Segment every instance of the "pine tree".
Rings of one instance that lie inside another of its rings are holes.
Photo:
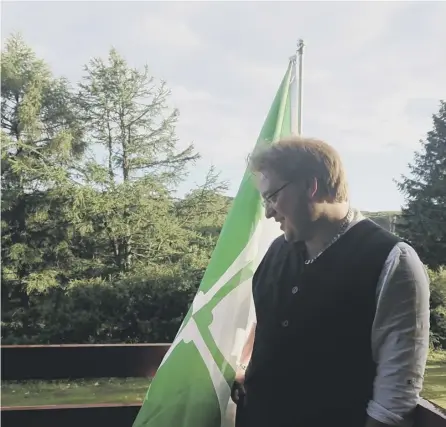
[[[426,141],[420,141],[422,149],[416,153],[414,161],[409,167],[411,173],[411,177],[403,176],[398,185],[401,192],[405,195],[406,203],[403,209],[397,228],[398,233],[410,241],[419,254],[421,258],[430,268],[437,269],[442,265],[446,265],[446,105],[445,101],[440,101],[440,108],[438,113],[433,115],[433,130],[427,133]]]
[[[169,341],[173,338],[195,293],[226,215],[229,200],[221,194],[226,189],[212,168],[202,186],[192,191],[181,201],[173,197],[174,190],[198,155],[191,146],[179,150],[175,130],[179,112],[168,108],[169,91],[163,82],[157,84],[145,67],[141,70],[132,69],[113,49],[106,61],[94,58],[87,67],[79,91],[75,93],[67,80],[53,76],[48,65],[37,57],[18,35],[6,41],[1,60],[2,214],[2,339],[4,343],[33,343],[155,341]]]
[[[60,209],[63,203],[55,203],[55,198],[63,198],[63,188],[71,182],[73,166],[85,147],[68,84],[66,80],[53,77],[48,66],[26,45],[20,35],[13,35],[6,41],[1,60],[1,83],[2,181],[2,276],[5,285],[11,280],[23,296],[34,289],[43,289],[56,283],[56,276],[65,270],[62,259],[66,256],[56,252],[67,249],[66,241],[62,243],[67,232]]]
[[[179,112],[168,108],[169,91],[164,82],[157,82],[150,74],[146,65],[142,70],[131,68],[113,48],[106,61],[100,58],[93,58],[85,68],[86,73],[81,83],[78,99],[91,143],[105,149],[105,162],[94,160],[88,163],[84,171],[85,199],[82,217],[72,219],[82,227],[89,227],[108,254],[108,263],[114,266],[110,274],[128,272],[136,263],[155,264],[162,262],[175,262],[187,247],[187,233],[174,218],[174,205],[170,192],[185,175],[188,165],[199,157],[191,145],[179,151],[175,128]]]
[[[14,328],[19,328],[16,334],[24,336],[35,333],[21,315],[27,310],[32,308],[35,302],[35,295],[42,294],[68,280],[68,276],[74,272],[76,260],[71,242],[72,229],[68,226],[64,212],[64,189],[71,184],[73,167],[85,147],[82,135],[82,129],[76,117],[75,108],[67,81],[53,76],[47,64],[38,58],[19,35],[12,35],[6,42],[2,51],[1,66],[1,143],[2,237],[1,259],[2,263],[2,318],[5,338]]]

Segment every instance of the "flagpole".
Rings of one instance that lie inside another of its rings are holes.
[[[296,53],[298,57],[298,103],[297,101],[298,107],[298,120],[297,129],[298,135],[302,135],[302,117],[303,95],[303,63],[304,41],[299,38],[297,46],[297,51]]]

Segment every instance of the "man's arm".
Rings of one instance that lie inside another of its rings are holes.
[[[373,399],[369,403],[367,410],[369,417],[365,427],[379,427],[404,425],[404,421],[410,418],[418,403],[423,381],[429,346],[429,279],[426,271],[414,249],[404,243],[399,243],[391,252],[385,265],[380,279],[376,313],[372,333],[372,343],[373,355],[377,365],[377,375],[375,379]]]
[[[255,332],[256,328],[256,323],[253,323],[243,348],[242,351],[239,361],[238,366],[237,373],[239,373],[239,371],[244,373],[249,362],[251,357],[254,343]],[[236,380],[238,379],[236,376]]]
[[[235,381],[231,393],[231,397],[234,402],[237,403],[239,399],[241,393],[245,393],[244,386],[244,382],[245,378],[246,368],[250,360],[252,353],[255,335],[256,323],[253,323],[243,348],[242,351],[239,362],[237,364],[237,368],[235,377]]]

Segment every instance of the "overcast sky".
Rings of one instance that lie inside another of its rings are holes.
[[[155,77],[166,80],[172,91],[172,100],[181,112],[178,134],[183,144],[193,142],[203,158],[191,174],[185,188],[202,181],[207,168],[213,164],[231,184],[230,194],[235,194],[244,171],[246,157],[253,147],[298,38],[305,39],[303,134],[323,138],[340,152],[347,168],[354,205],[364,210],[398,210],[404,201],[392,180],[405,173],[421,138],[432,128],[431,115],[438,111],[439,99],[446,99],[446,2],[134,2],[126,1],[72,2],[2,1],[1,29],[2,39],[19,30],[36,52],[50,64],[55,73],[77,82],[82,74],[82,67],[91,57],[106,56],[112,45],[134,66],[139,67],[147,63]]]

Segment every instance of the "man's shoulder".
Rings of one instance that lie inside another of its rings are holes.
[[[394,246],[403,241],[403,239],[392,232],[386,229],[369,218],[363,218],[350,227],[346,234],[347,234],[349,238],[345,240],[350,240],[352,244],[356,244],[366,248],[375,247],[376,250],[379,247],[383,247],[383,250],[389,252]]]
[[[289,244],[286,240],[283,234],[273,240],[268,248],[265,253],[262,260],[256,270],[254,277],[254,282],[257,282],[259,278],[261,278],[269,274],[271,266],[276,266],[284,261],[286,257],[286,253],[289,248]]]
[[[417,264],[421,264],[424,266],[415,248],[411,245],[409,241],[401,240],[395,245],[389,257],[389,261],[393,260],[398,259],[401,264],[412,266]]]
[[[415,297],[415,299],[425,296],[429,293],[429,286],[430,280],[427,268],[423,263],[416,251],[411,245],[404,241],[397,243],[389,255],[382,271],[381,278],[381,288],[379,288],[381,295],[385,292],[387,298],[394,298],[399,301],[402,299]]]
[[[287,241],[284,234],[282,234],[273,240],[265,254],[264,259],[270,259],[278,256],[282,257],[289,253],[297,253],[302,250],[305,246],[304,242],[291,242]]]
[[[284,234],[281,234],[281,235],[275,238],[271,243],[267,251],[267,252],[274,251],[275,251],[281,248],[285,245],[287,244],[287,242]]]

